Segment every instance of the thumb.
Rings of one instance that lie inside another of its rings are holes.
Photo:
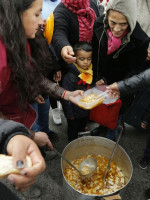
[[[18,146],[18,148],[14,148],[12,153],[13,159],[13,164],[15,168],[20,169],[24,168],[26,166],[26,162],[27,148],[25,146],[21,147],[23,146]]]
[[[73,56],[74,55],[74,51],[73,51],[72,47],[68,47],[68,53]]]

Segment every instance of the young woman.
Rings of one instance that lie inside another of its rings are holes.
[[[1,116],[4,118],[12,119],[12,120],[23,123],[27,128],[31,128],[36,118],[36,113],[31,107],[29,103],[35,99],[39,103],[43,103],[43,98],[37,95],[44,94],[49,94],[53,96],[58,99],[62,98],[73,101],[73,96],[83,92],[79,91],[71,92],[67,91],[46,79],[45,75],[47,75],[47,68],[50,72],[52,68],[53,61],[50,57],[46,41],[43,36],[39,30],[43,24],[43,21],[41,16],[42,6],[43,0],[2,0],[0,3],[0,106]],[[52,148],[52,145],[45,132],[37,132],[34,136],[34,140],[39,146],[47,145]]]

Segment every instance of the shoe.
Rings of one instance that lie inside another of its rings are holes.
[[[89,136],[91,136],[91,131],[86,131],[82,132],[78,132],[78,137]]]
[[[107,128],[103,126],[99,126],[97,127],[91,131],[91,135],[94,136],[100,136],[104,137],[106,134],[106,132]]]
[[[51,131],[48,133],[47,134],[49,138],[52,142],[55,142],[59,140],[59,138],[57,134],[58,133],[56,133],[52,131]]]
[[[150,163],[150,158],[148,157],[143,157],[141,161],[139,163],[139,167],[142,169],[146,169]]]
[[[146,190],[145,193],[147,199],[150,199],[150,188]]]
[[[56,109],[52,109],[52,116],[54,123],[58,125],[62,123],[61,117],[60,114],[60,109],[58,108],[54,108]]]

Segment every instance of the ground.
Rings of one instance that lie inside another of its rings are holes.
[[[132,178],[130,182],[121,192],[122,200],[146,200],[144,193],[145,189],[150,188],[150,167],[144,170],[139,167],[139,160],[141,159],[146,143],[148,137],[148,133],[140,131],[126,124],[125,123],[126,128],[123,134],[119,143],[122,146],[129,156],[132,162],[133,166],[133,173]],[[62,181],[61,165],[59,156],[52,158],[54,156],[50,154],[52,153],[48,153],[46,160],[47,167],[45,172],[39,176],[37,181],[35,184],[36,187],[31,187],[31,190],[24,193],[16,193],[21,200],[63,200]],[[50,114],[50,126],[52,130],[58,133],[59,140],[53,144],[56,149],[61,153],[67,144],[68,145],[66,131],[67,133],[67,125],[62,111],[61,110],[62,121],[62,125],[55,125]],[[99,125],[90,122],[88,126],[90,130]],[[14,191],[14,189],[5,179],[3,182]],[[67,199],[70,200],[72,199]]]

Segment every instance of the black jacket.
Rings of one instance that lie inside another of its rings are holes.
[[[65,46],[70,45],[73,47],[75,44],[79,42],[79,25],[78,20],[76,14],[75,14],[66,7],[64,5],[62,2],[60,2],[54,11],[54,31],[53,35],[52,42],[53,45],[59,60],[61,60],[61,49]],[[95,12],[97,17],[99,17],[100,16],[100,12],[102,12],[101,14],[102,16],[103,11],[103,8],[101,5],[100,8],[102,11],[100,11],[96,3],[98,2],[95,0],[90,0],[90,6]]]
[[[80,90],[86,91],[87,89],[87,84],[83,85],[82,82],[79,86],[78,84],[78,81],[82,80],[77,76],[80,74],[78,70],[75,66],[76,65],[70,64],[68,68],[68,72],[63,76],[62,81],[62,87],[69,91]],[[88,110],[85,110],[72,103],[68,101],[62,100],[62,106],[64,111],[65,117],[70,119],[70,118],[74,117],[75,118],[80,118],[88,116],[89,112]]]
[[[92,43],[93,47],[93,60],[94,74],[95,80],[99,80],[100,78],[104,78],[107,82],[107,84],[110,84],[114,82],[119,81],[125,78],[129,77],[142,71],[147,68],[146,64],[147,50],[149,42],[149,38],[146,34],[141,28],[139,24],[137,23],[135,28],[130,37],[130,42],[124,44],[117,50],[111,54],[107,56],[107,45],[108,37],[107,32],[104,28],[103,22],[104,16],[99,18],[95,22],[93,39]]]
[[[6,120],[0,119],[0,153],[5,153],[6,155],[6,151],[7,145],[10,139],[16,135],[25,135],[29,137],[31,136],[29,135],[28,131],[23,124],[15,122],[10,120]]]
[[[148,69],[144,71],[137,75],[135,75],[132,77],[122,81],[118,82],[118,86],[120,93],[122,96],[125,95],[132,93],[138,90],[143,88],[144,90],[145,86],[150,86],[150,69]]]

